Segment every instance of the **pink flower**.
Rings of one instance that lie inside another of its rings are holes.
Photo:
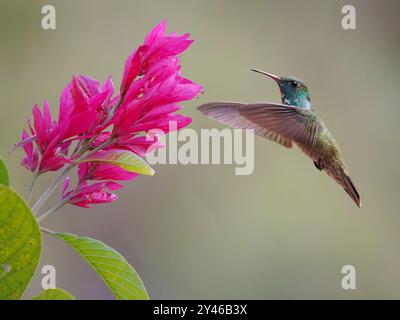
[[[118,148],[123,149],[129,150],[137,154],[142,157],[144,157],[148,154],[158,149],[166,146],[160,141],[158,136],[153,135],[153,136],[147,135],[149,136],[141,136],[125,139],[127,140],[119,140]]]
[[[162,66],[164,60],[172,60],[177,59],[177,56],[186,50],[194,40],[188,40],[189,34],[186,34],[179,36],[175,33],[169,35],[165,34],[166,28],[166,20],[164,20],[154,27],[146,37],[143,44],[129,55],[126,61],[120,91],[121,95],[124,95],[129,89],[134,79],[140,75],[146,73],[151,66]]]
[[[83,182],[80,186],[79,191],[75,192],[74,190],[67,191],[70,184],[70,178],[66,178],[63,185],[62,192],[62,199],[67,201],[68,203],[85,208],[89,208],[91,204],[95,204],[112,202],[118,199],[118,196],[108,191],[116,190],[122,188],[122,185],[109,181],[95,183],[89,186],[87,182]]]
[[[56,171],[70,161],[67,157],[66,150],[69,146],[69,142],[63,142],[63,136],[68,128],[68,124],[59,125],[52,119],[49,106],[47,101],[45,101],[42,113],[37,104],[33,108],[33,126],[29,124],[31,135],[30,137],[25,130],[23,130],[21,146],[22,145],[26,155],[22,162],[23,165],[33,172],[37,170],[41,173],[49,171]],[[33,141],[35,142],[36,146],[34,146]]]
[[[119,167],[115,165],[100,163],[90,162],[87,162],[79,164],[78,169],[79,182],[84,182],[90,180],[108,180],[125,181],[132,180],[139,175],[136,173],[130,172]]]
[[[190,118],[174,114],[181,108],[179,102],[190,100],[197,96],[202,90],[201,86],[180,76],[180,68],[178,55],[188,48],[193,40],[188,40],[189,34],[178,36],[177,34],[165,35],[166,22],[163,21],[153,29],[145,39],[144,44],[129,56],[125,66],[123,79],[120,90],[123,97],[122,103],[113,120],[114,127],[112,132],[119,142],[142,131],[147,132],[154,129],[158,129],[168,133],[170,128],[169,123],[176,122],[177,131],[192,122]],[[138,74],[142,76],[137,78]]]
[[[58,119],[53,121],[49,106],[45,101],[42,112],[36,104],[33,108],[33,125],[29,122],[30,136],[24,129],[21,141],[17,146],[22,146],[26,155],[20,163],[33,172],[43,173],[49,171],[56,171],[66,165],[73,167],[78,166],[78,183],[69,190],[70,180],[66,178],[62,192],[62,198],[72,204],[87,207],[91,204],[115,201],[117,197],[110,191],[123,187],[114,181],[127,181],[137,177],[138,173],[128,171],[110,162],[91,161],[94,152],[102,157],[114,153],[133,153],[143,158],[150,152],[163,147],[154,131],[165,133],[175,130],[179,130],[191,123],[191,119],[177,113],[182,107],[179,103],[195,98],[202,90],[201,86],[181,76],[180,56],[194,41],[189,39],[189,34],[166,33],[166,21],[164,20],[152,29],[139,47],[130,54],[126,60],[119,93],[114,96],[114,86],[110,77],[103,84],[88,76],[82,75],[74,76],[71,81],[63,90],[60,97]]]
[[[112,102],[111,98],[114,91],[114,86],[110,77],[101,86],[98,81],[88,76],[81,75],[79,76],[74,76],[71,82],[63,91],[60,100],[59,125],[69,120],[71,122],[66,133],[65,138],[69,138],[76,135],[85,134],[84,138],[92,137],[96,133],[100,132],[103,128],[102,120],[106,118],[112,106]]]
[[[26,156],[22,159],[21,164],[33,172],[37,170],[38,164],[38,151],[34,149],[33,143],[31,139],[23,145],[23,148],[26,154]],[[22,136],[22,140],[29,140],[29,136],[25,130],[23,130]]]

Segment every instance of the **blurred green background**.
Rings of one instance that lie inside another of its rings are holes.
[[[48,228],[97,238],[120,251],[140,274],[152,298],[289,298],[400,298],[400,217],[397,200],[399,193],[399,105],[400,1],[221,1],[122,1],[56,1],[0,0],[0,77],[1,81],[0,152],[10,167],[13,187],[25,194],[31,175],[19,165],[21,150],[7,156],[10,145],[19,139],[21,130],[33,104],[47,99],[56,113],[60,91],[75,73],[88,74],[103,81],[110,74],[118,87],[125,58],[142,40],[151,27],[164,18],[168,19],[168,31],[191,32],[195,42],[183,59],[183,75],[205,86],[205,93],[197,100],[186,103],[184,113],[193,118],[192,129],[222,127],[194,110],[198,104],[216,100],[259,101],[281,101],[275,83],[249,71],[251,66],[281,75],[294,74],[304,79],[310,87],[312,103],[341,146],[354,181],[362,197],[363,207],[359,210],[344,191],[333,180],[317,171],[311,161],[297,149],[289,150],[257,137],[255,143],[255,172],[249,176],[234,176],[234,165],[157,165],[155,177],[141,177],[119,192],[120,200],[110,205],[100,205],[91,210],[68,207],[43,223]],[[81,299],[107,299],[112,297],[100,279],[78,255],[62,243],[45,235],[43,256],[40,265],[51,264],[57,268],[57,285],[71,292]],[[57,12],[57,30],[45,31],[41,28],[41,7],[46,4],[55,5]],[[341,267],[347,264],[353,264],[357,271],[357,290],[344,291],[341,287]],[[357,11],[357,30],[343,30],[341,9],[344,4],[353,4]],[[40,268],[25,296],[29,298],[40,290]],[[37,190],[43,190],[53,177],[42,178]]]

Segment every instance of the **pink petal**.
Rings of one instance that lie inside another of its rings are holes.
[[[91,174],[91,179],[94,180],[109,180],[126,181],[131,180],[138,176],[138,174],[130,172],[127,171],[117,166],[105,164],[96,164],[94,169]]]
[[[89,208],[91,207],[90,204],[96,204],[107,203],[112,202],[118,199],[118,198],[119,197],[112,193],[106,192],[99,192],[95,193],[89,194],[79,199],[74,199],[70,200],[70,203],[80,207]]]
[[[125,63],[124,71],[120,89],[121,96],[122,95],[126,94],[125,93],[129,88],[132,82],[139,74],[141,70],[140,59],[140,54],[147,48],[143,46],[141,46],[135,51],[130,54],[127,59]]]
[[[76,112],[86,111],[88,107],[87,98],[86,94],[82,91],[80,86],[79,85],[79,81],[75,75],[73,78],[72,85],[72,89],[71,91],[74,103],[74,107]]]
[[[28,157],[32,157],[33,151],[33,143],[30,141],[23,144],[23,148]],[[23,130],[22,135],[22,141],[28,141],[30,137],[29,136],[25,130]]]
[[[43,113],[44,123],[46,127],[46,129],[49,129],[51,127],[52,123],[52,119],[49,105],[47,99],[44,103],[43,108]]]
[[[137,124],[131,128],[131,132],[136,132],[154,130],[160,130],[166,133],[172,131],[179,130],[184,127],[188,125],[192,122],[191,118],[180,115],[170,115],[170,116]]]
[[[36,141],[38,145],[41,152],[43,152],[47,141],[46,136],[47,136],[47,132],[43,117],[42,116],[41,112],[38,105],[36,104],[35,104],[32,111],[33,115],[34,125],[34,129],[37,136]]]
[[[155,107],[152,109],[146,114],[141,118],[141,122],[142,122],[155,119],[177,111],[183,108],[180,106],[174,103],[170,103],[172,104],[168,104]]]
[[[144,40],[144,44],[148,45],[152,45],[156,39],[161,37],[165,34],[166,28],[166,23],[167,23],[166,19],[164,19],[152,29],[145,38]]]
[[[68,129],[64,137],[64,139],[77,135],[84,133],[85,133],[92,124],[94,120],[96,115],[96,111],[94,110],[88,110],[73,114],[70,118],[70,123],[68,127]]]
[[[71,179],[70,177],[66,177],[64,180],[62,187],[61,193],[63,200],[67,195],[68,197],[67,191],[70,185]]]
[[[88,179],[88,175],[90,164],[91,163],[85,162],[78,164],[78,174],[79,182],[83,182],[87,180]]]
[[[128,149],[142,157],[144,157],[149,153],[153,152],[155,150],[166,146],[161,142],[157,136],[150,137],[148,136],[140,136],[142,137],[137,137],[130,140],[132,141],[126,143],[125,146]]]
[[[73,111],[74,107],[73,100],[71,92],[72,86],[72,82],[70,82],[63,90],[60,97],[60,101],[59,114],[58,122],[60,123],[70,116]]]

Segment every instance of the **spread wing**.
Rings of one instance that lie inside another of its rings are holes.
[[[323,124],[317,116],[311,111],[288,105],[268,103],[260,103],[256,104],[249,104],[244,106],[239,109],[239,114],[247,120],[271,131],[283,137],[299,144],[301,148],[310,149],[313,147],[316,142],[318,132],[323,129]]]
[[[212,102],[214,103],[209,103],[199,106],[197,109],[208,117],[221,123],[226,124],[234,128],[245,129],[254,129],[254,133],[260,136],[278,143],[288,148],[292,148],[292,141],[267,127],[263,126],[263,125],[251,120],[246,118],[245,116],[241,114],[241,110],[247,108],[248,105],[242,103],[226,102]]]

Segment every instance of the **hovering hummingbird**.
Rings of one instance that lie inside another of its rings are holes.
[[[311,104],[309,90],[302,80],[295,77],[281,77],[256,69],[251,70],[265,75],[276,81],[281,92],[282,104],[270,103],[253,103],[249,104],[232,102],[214,102],[201,105],[197,109],[204,114],[217,121],[235,128],[248,129],[254,129],[255,134],[276,142],[288,148],[296,144],[306,155],[312,159],[316,168],[324,171],[341,185],[359,207],[361,207],[360,197],[350,177],[341,152],[337,143],[323,122],[315,112]]]

